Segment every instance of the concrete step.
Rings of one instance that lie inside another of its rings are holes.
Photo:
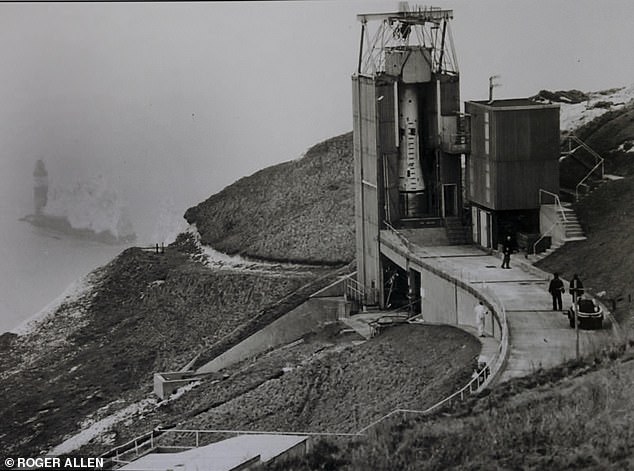
[[[367,322],[358,319],[352,318],[345,318],[341,319],[342,322],[355,331],[360,335],[367,340],[371,338],[374,334],[374,330],[369,326]]]
[[[566,242],[577,241],[587,240],[587,237],[583,235],[579,235],[575,236],[572,236],[568,237],[568,235],[565,239]]]
[[[625,177],[611,174],[604,174],[603,177],[605,181],[614,181],[623,179]]]

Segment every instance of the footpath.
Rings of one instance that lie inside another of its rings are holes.
[[[489,255],[477,248],[469,246],[448,246],[422,247],[414,245],[409,248],[417,258],[453,277],[473,285],[476,289],[485,290],[494,295],[505,308],[509,333],[509,355],[498,382],[530,374],[538,369],[556,366],[576,357],[576,331],[570,327],[568,317],[561,311],[552,311],[552,299],[547,289],[552,275],[538,269],[518,255],[511,258],[511,269],[502,269],[500,259],[494,255]],[[580,355],[590,355],[615,341],[611,316],[607,316],[601,330],[579,330]],[[565,311],[571,304],[571,297],[566,293],[563,297],[563,307]]]

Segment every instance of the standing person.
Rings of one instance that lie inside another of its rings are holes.
[[[574,274],[569,286],[569,292],[571,295],[574,302],[580,298],[584,293],[583,284],[579,278],[577,274]]]
[[[488,311],[487,310],[482,301],[481,301],[475,306],[474,310],[478,332],[479,337],[483,337],[485,336],[484,332],[486,315]]]
[[[558,273],[554,273],[554,277],[550,282],[548,290],[552,297],[554,311],[562,310],[562,294],[565,290],[564,285],[562,281],[559,277]]]
[[[503,261],[501,267],[502,268],[510,269],[510,258],[512,251],[511,236],[507,236],[503,244],[503,251],[502,249],[503,257]]]

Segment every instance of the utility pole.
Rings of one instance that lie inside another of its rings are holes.
[[[576,345],[576,360],[579,361],[580,357],[580,353],[579,330],[579,322],[578,315],[577,298],[577,294],[576,289],[573,293],[573,311],[575,323]]]

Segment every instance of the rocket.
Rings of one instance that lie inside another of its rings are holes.
[[[418,98],[415,85],[400,84],[399,103],[399,127],[400,131],[399,154],[399,191],[401,195],[401,199],[404,203],[405,217],[417,217],[422,208],[419,208],[419,202],[426,187],[424,182],[420,156],[420,131]]]

